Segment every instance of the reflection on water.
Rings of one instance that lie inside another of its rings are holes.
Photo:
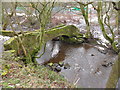
[[[78,86],[78,87],[91,88],[99,88],[103,87],[104,88],[106,84],[109,77],[110,72],[112,68],[111,67],[114,62],[116,55],[112,54],[108,52],[109,53],[104,54],[98,51],[98,50],[95,46],[85,43],[78,45],[72,45],[64,43],[57,41],[51,41],[47,42],[47,45],[45,53],[42,57],[37,59],[38,63],[51,62],[55,63],[61,61],[65,62],[63,63],[68,63],[70,65],[70,69],[62,69],[60,73],[62,75],[70,82]],[[107,66],[108,63],[113,63],[111,64]],[[54,52],[54,57],[52,57],[52,56]],[[41,53],[39,52],[38,54],[40,55]]]

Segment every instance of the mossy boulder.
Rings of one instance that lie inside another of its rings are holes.
[[[19,34],[18,35],[22,33],[19,31],[15,33],[17,33],[16,35],[11,29],[10,31],[6,30],[1,30],[1,34],[4,36],[11,36],[9,37],[17,36],[17,34]],[[26,31],[23,32],[26,33]]]
[[[31,32],[27,32],[23,35],[21,34],[18,36],[11,37],[9,40],[4,43],[5,50],[15,50],[16,55],[20,56],[20,57],[24,56],[24,52],[23,47],[23,45],[26,51],[27,55],[26,57],[25,55],[25,58],[32,59],[32,56],[34,59],[35,53],[37,53],[38,52],[40,48],[39,49],[40,44],[43,44],[48,41],[51,40],[56,37],[64,35],[65,35],[70,37],[79,35],[77,36],[81,37],[79,31],[79,29],[72,25],[67,25],[69,26],[61,25],[63,26],[59,26],[59,27],[47,30],[45,30],[45,33],[43,39],[44,40],[43,43],[41,43],[39,42],[38,35],[42,34],[38,31],[40,30],[33,31]],[[79,40],[79,42],[82,42],[82,38],[80,38],[76,40]],[[74,43],[75,39],[76,38],[71,38],[71,42],[72,40]]]
[[[61,41],[71,44],[80,44],[84,42],[85,41],[83,35],[84,34],[78,34],[78,36],[69,36],[71,37],[67,36],[61,36],[60,39]]]
[[[7,36],[14,36],[14,32],[12,31],[2,30],[2,35]]]
[[[2,55],[2,59],[7,60],[14,60],[15,58],[15,50],[7,50],[9,51],[4,51]]]

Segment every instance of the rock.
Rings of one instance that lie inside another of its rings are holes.
[[[108,49],[104,47],[99,46],[95,46],[96,49],[100,52],[104,54],[107,54],[108,53]]]
[[[107,54],[108,50],[97,50],[100,52],[104,54]]]
[[[2,55],[2,58],[5,60],[14,60],[18,58],[16,57],[15,56],[15,50],[6,50],[8,51],[4,51]]]
[[[64,62],[59,62],[59,66],[62,67],[64,64]]]
[[[56,55],[57,57],[58,52],[59,54],[59,50],[60,46],[59,48],[59,43],[55,42],[57,43],[53,43],[52,52],[51,56],[53,59]]]
[[[52,65],[56,67],[60,65],[58,63],[54,63],[54,64]]]
[[[40,48],[39,46],[43,46],[47,41],[51,40],[56,37],[63,35],[70,36],[77,35],[79,33],[79,29],[73,25],[61,25],[59,26],[58,26],[54,28],[47,30],[45,30],[43,40],[45,41],[41,41],[44,43],[39,43],[37,38],[38,38],[38,37],[40,34],[39,30],[36,30],[32,32],[27,32],[23,35],[21,34],[18,36],[11,37],[11,38],[4,43],[4,46],[5,50],[14,50],[16,51],[15,54],[20,56],[24,58],[26,58],[26,60],[31,60],[31,58],[34,57],[36,57],[36,53],[39,52]],[[21,47],[20,43],[18,43],[20,39],[21,37],[22,39],[22,43],[24,43],[24,46],[27,52],[26,56],[24,52],[24,51]],[[5,32],[4,30],[4,34],[8,34],[9,35],[8,33],[14,33],[12,32]],[[28,63],[30,62],[28,61],[27,61]],[[31,56],[32,56],[32,57],[28,57]],[[31,43],[28,43],[29,42]],[[29,51],[31,52],[28,52]],[[53,55],[54,57],[54,54]]]
[[[70,37],[61,37],[61,39],[60,40],[67,43],[72,44],[80,44],[84,42],[84,39],[81,37],[74,36]]]
[[[60,37],[55,37],[57,38],[53,38],[52,41],[59,41],[60,39]]]
[[[103,63],[102,66],[104,67],[108,67],[113,65],[115,63],[111,62],[107,62],[109,63]]]
[[[55,69],[55,71],[60,72],[61,71],[61,67],[59,66],[58,65]]]
[[[49,66],[53,66],[53,63],[48,63]]]
[[[84,41],[84,39],[83,38],[79,38],[78,40],[77,38],[77,43],[83,43]]]
[[[91,56],[96,56],[93,54],[91,54]]]
[[[49,63],[45,66],[52,70],[58,72],[62,71],[61,70],[61,68],[58,63]]]
[[[65,64],[64,65],[64,69],[70,69],[70,65],[67,63]]]

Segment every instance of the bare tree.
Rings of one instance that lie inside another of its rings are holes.
[[[86,24],[87,26],[87,31],[86,36],[87,38],[92,37],[92,35],[90,31],[90,23],[88,19],[88,5],[94,3],[92,2],[88,2],[84,3],[82,2],[76,1],[79,5],[83,16]],[[86,11],[85,9],[86,6]]]
[[[48,23],[50,22],[51,18],[52,11],[54,7],[55,3],[55,1],[50,2],[44,1],[45,2],[41,2],[35,3],[31,2],[31,7],[35,9],[37,19],[38,19],[40,26],[39,33],[41,34],[38,35],[40,43],[39,49],[40,47],[41,49],[41,46],[44,42],[44,37],[43,39],[44,35],[44,32]]]
[[[9,24],[11,28],[14,33],[18,38],[18,45],[19,43],[18,48],[18,53],[20,56],[19,48],[19,44],[22,48],[23,52],[25,56],[27,56],[27,52],[22,41],[22,40],[21,36],[20,38],[14,27],[13,26],[14,22],[10,21],[12,22],[9,22]],[[11,5],[14,5],[11,7],[15,8],[11,11],[13,12],[9,15],[8,11],[6,10],[8,9],[4,9],[5,11],[5,13],[8,18],[7,19],[11,20],[11,16],[13,16],[13,13],[15,17],[16,15],[16,8],[18,4],[17,3],[16,1],[15,3],[11,3]],[[19,24],[17,25],[21,25],[18,23],[18,20],[15,21]],[[22,30],[21,28],[22,35],[23,34],[24,34]]]
[[[94,8],[97,12],[98,20],[98,22],[101,28],[103,35],[104,36],[106,40],[108,40],[112,47],[114,51],[118,52],[118,49],[116,45],[117,43],[114,39],[115,37],[115,33],[114,35],[113,28],[111,27],[110,20],[110,15],[108,14],[110,10],[111,6],[110,8],[111,4],[112,3],[108,3],[108,7],[104,7],[108,9],[105,11],[105,13],[106,15],[104,19],[103,16],[103,2],[97,2],[97,7],[96,7],[92,4]],[[109,36],[106,31],[105,26],[106,25],[108,27],[110,31],[110,32],[112,35],[112,37]],[[105,25],[104,25],[104,24],[105,24]]]
[[[120,25],[120,1],[118,2],[112,2],[113,6],[113,7],[118,13],[118,34],[120,34],[120,29],[119,31]]]
[[[17,6],[18,5],[12,2],[7,2],[9,3],[3,3],[2,8],[2,21],[3,25],[2,26],[3,30],[7,30],[6,29],[10,22],[12,17],[13,17],[15,9],[16,9]],[[9,14],[6,14],[6,10],[7,12]]]

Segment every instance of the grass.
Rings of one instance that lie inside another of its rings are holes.
[[[57,73],[53,71],[52,71],[45,67],[40,65],[35,66],[31,64],[29,64],[26,66],[21,62],[20,61],[8,60],[2,60],[2,62],[0,68],[1,69],[3,69],[0,72],[1,74],[6,71],[7,71],[7,73],[2,75],[2,80],[0,82],[0,86],[2,86],[4,88],[73,88],[76,87],[70,84],[65,80],[63,76],[61,76]]]

